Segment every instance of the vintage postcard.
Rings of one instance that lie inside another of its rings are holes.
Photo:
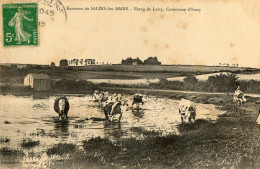
[[[260,0],[254,0],[123,0],[98,0],[0,0],[0,168],[150,168],[169,168],[242,169],[246,168],[255,169],[260,168],[260,10]]]

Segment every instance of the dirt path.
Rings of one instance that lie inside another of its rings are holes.
[[[224,95],[228,94],[229,95],[233,95],[234,93],[215,92],[207,92],[191,91],[174,90],[170,90],[154,89],[150,89],[140,88],[142,89],[134,88],[128,88],[112,87],[104,87],[101,89],[108,90],[116,90],[131,91],[135,91],[140,92],[144,91],[151,92],[158,92],[175,93],[180,93],[191,94],[195,94],[212,95]],[[245,93],[246,96],[255,97],[260,97],[260,94],[257,94]]]

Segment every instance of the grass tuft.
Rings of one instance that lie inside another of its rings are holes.
[[[40,141],[33,141],[30,139],[23,139],[22,144],[21,142],[21,147],[29,149],[30,148],[34,148],[32,147],[39,146],[40,145]]]
[[[0,141],[0,143],[9,143],[10,141],[10,139],[8,138],[1,138]]]
[[[0,151],[0,155],[7,156],[17,157],[20,156],[24,156],[24,153],[22,151],[18,150],[10,149],[11,148],[3,147],[5,148],[1,148]]]
[[[76,145],[74,144],[60,143],[56,145],[51,148],[49,148],[46,152],[48,156],[55,155],[61,155],[69,153],[74,152],[76,148]]]

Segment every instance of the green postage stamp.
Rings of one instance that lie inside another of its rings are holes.
[[[3,4],[2,6],[3,28],[3,42],[4,46],[25,46],[32,45],[37,46],[38,44],[38,24],[37,7],[37,3],[20,3],[18,4]]]

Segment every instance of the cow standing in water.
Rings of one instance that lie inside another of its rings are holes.
[[[179,114],[181,115],[181,119],[182,123],[187,122],[195,122],[196,112],[196,107],[194,103],[189,100],[184,99],[180,99],[182,100],[179,103]]]
[[[92,96],[95,100],[95,101],[100,103],[100,105],[101,105],[109,99],[109,94],[106,90],[106,92],[94,91],[93,96]]]
[[[69,109],[69,104],[68,100],[65,96],[63,97],[59,97],[55,99],[54,108],[54,109],[59,115],[59,120],[60,120],[64,121],[62,120],[67,119],[67,117]]]
[[[95,101],[99,101],[99,96],[100,92],[97,90],[95,90],[92,97],[93,97]]]
[[[102,104],[102,103],[107,101],[109,98],[109,94],[106,90],[106,92],[101,92],[101,94],[99,99],[101,106]]]
[[[132,107],[135,105],[136,105],[136,108],[138,111],[141,104],[143,105],[144,103],[143,99],[143,95],[141,94],[135,94],[133,98]]]
[[[126,112],[128,104],[127,103],[127,102],[122,100],[122,98],[121,94],[117,94],[119,95],[114,95],[112,99],[110,99],[105,103],[103,107],[104,113],[106,117],[107,120],[112,121],[110,122],[116,121],[120,122],[122,117],[122,114]]]

